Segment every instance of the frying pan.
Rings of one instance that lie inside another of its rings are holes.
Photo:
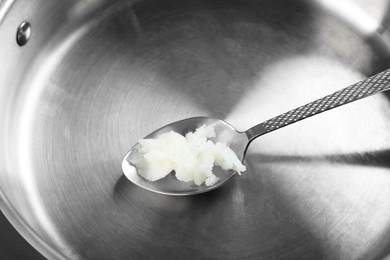
[[[121,160],[130,147],[147,134],[168,123],[193,116],[209,116],[226,120],[242,130],[288,110],[342,88],[390,66],[389,9],[385,0],[314,0],[190,0],[90,0],[48,1],[1,0],[0,5],[0,186],[1,210],[28,242],[48,259],[202,259],[383,259],[390,254],[390,98],[387,92],[314,117],[260,138],[252,144],[245,162],[248,170],[241,176],[236,176],[225,186],[207,194],[185,197],[172,197],[152,193],[130,184],[121,172]]]

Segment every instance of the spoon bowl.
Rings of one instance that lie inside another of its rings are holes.
[[[215,166],[212,172],[220,178],[216,184],[211,186],[201,185],[197,185],[192,182],[185,182],[179,181],[174,175],[174,171],[164,178],[153,182],[149,181],[138,175],[136,167],[131,164],[129,158],[132,152],[134,151],[138,144],[136,143],[126,155],[122,162],[122,167],[124,175],[135,184],[145,189],[162,194],[169,195],[189,195],[207,192],[215,189],[221,186],[236,174],[234,171],[227,171]],[[211,138],[209,139],[215,143],[220,142],[227,144],[235,153],[239,159],[243,160],[248,142],[249,140],[245,132],[238,132],[233,126],[222,120],[209,117],[194,117],[171,123],[151,133],[144,138],[147,139],[153,139],[164,133],[172,131],[176,132],[184,136],[189,132],[193,132],[198,128],[204,125],[215,125],[216,138]]]

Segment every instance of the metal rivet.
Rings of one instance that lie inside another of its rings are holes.
[[[20,25],[17,30],[16,39],[17,43],[19,46],[23,46],[27,43],[30,38],[31,34],[31,24],[27,21],[23,21]]]

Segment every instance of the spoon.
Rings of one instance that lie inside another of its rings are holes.
[[[314,101],[277,116],[255,126],[243,132],[237,131],[233,126],[222,120],[209,117],[195,117],[186,119],[169,124],[153,132],[144,138],[153,139],[166,132],[174,131],[183,135],[194,131],[203,125],[215,125],[216,138],[211,139],[214,143],[219,141],[227,144],[243,162],[249,144],[256,138],[265,134],[323,112],[337,107],[390,89],[390,68],[364,80]],[[198,186],[192,182],[180,182],[172,173],[162,179],[152,182],[145,179],[137,174],[137,169],[130,163],[129,158],[130,154],[135,150],[136,144],[125,156],[122,163],[122,168],[125,176],[135,184],[143,188],[157,193],[169,195],[189,195],[207,192],[215,189],[226,183],[229,179],[235,175],[235,171],[225,171],[218,167],[213,168],[213,173],[220,178],[217,183],[211,186],[202,185]]]

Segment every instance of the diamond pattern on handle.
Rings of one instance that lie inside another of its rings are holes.
[[[390,89],[390,68],[365,80],[354,84],[348,87],[307,104],[270,119],[260,124],[265,128],[266,132],[270,132],[282,127],[296,122],[306,118],[320,113],[334,108],[377,93],[388,90]]]

